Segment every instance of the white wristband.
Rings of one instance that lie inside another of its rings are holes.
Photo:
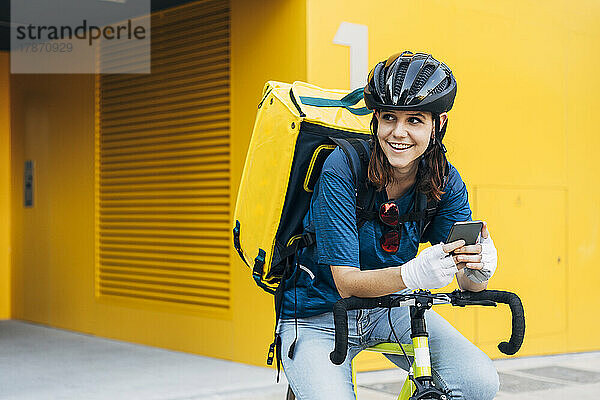
[[[497,251],[491,238],[489,235],[488,238],[481,237],[480,243],[482,247],[481,257],[483,265],[482,269],[476,269],[464,268],[465,274],[470,280],[476,283],[482,283],[489,280],[493,275],[497,267]]]

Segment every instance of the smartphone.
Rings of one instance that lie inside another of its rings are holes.
[[[466,221],[464,222],[457,222],[452,226],[448,236],[445,243],[450,243],[462,239],[466,242],[466,245],[472,245],[476,244],[478,238],[480,233],[483,226],[483,221]]]

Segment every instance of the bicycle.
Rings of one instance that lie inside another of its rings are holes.
[[[392,326],[392,331],[397,343],[381,343],[364,350],[386,354],[403,355],[411,366],[397,400],[449,400],[449,393],[435,386],[431,373],[431,366],[427,332],[424,315],[433,305],[448,304],[461,307],[473,305],[488,306],[495,306],[500,303],[509,305],[512,316],[512,329],[510,338],[508,342],[502,342],[497,346],[501,352],[508,355],[514,355],[520,348],[524,339],[525,326],[524,311],[520,298],[515,294],[510,292],[493,290],[486,290],[479,292],[464,292],[457,290],[450,293],[434,293],[425,290],[421,290],[406,294],[396,294],[375,298],[360,298],[352,297],[339,300],[334,306],[333,310],[335,327],[335,346],[330,355],[330,359],[334,364],[339,365],[343,363],[347,355],[348,339],[348,320],[347,311],[356,309],[389,308],[403,306],[410,306],[411,331],[412,345],[401,344]],[[296,400],[292,388],[288,386],[286,400]],[[354,369],[352,381],[356,382]],[[409,355],[415,360],[410,363]]]

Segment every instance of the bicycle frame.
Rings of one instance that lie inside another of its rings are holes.
[[[376,352],[383,354],[399,355],[401,356],[405,354],[410,357],[414,357],[414,344],[412,345],[406,344],[400,345],[396,343],[381,343],[374,346],[366,348],[364,351]],[[408,400],[417,388],[407,375],[407,377],[402,386],[401,391],[398,397],[398,400]],[[356,370],[353,364],[352,371],[352,379],[354,384],[356,397],[358,398],[356,381]],[[429,352],[428,343],[419,343],[419,349]],[[421,369],[416,369],[414,360],[411,368],[415,371],[415,378],[420,376]]]

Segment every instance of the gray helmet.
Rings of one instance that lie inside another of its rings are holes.
[[[394,55],[385,60],[378,63],[370,72],[367,84],[364,89],[364,97],[367,108],[372,109],[415,110],[429,111],[437,115],[448,111],[452,108],[457,88],[456,81],[450,69],[443,63],[434,59],[430,54],[405,51]]]

